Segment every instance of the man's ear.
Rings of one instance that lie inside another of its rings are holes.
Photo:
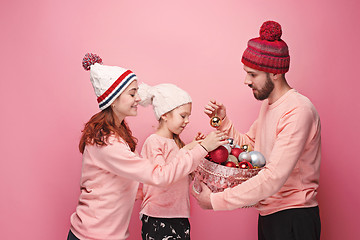
[[[270,75],[272,79],[277,80],[279,78],[279,74],[274,73],[270,73]]]

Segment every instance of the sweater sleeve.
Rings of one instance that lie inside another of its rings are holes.
[[[310,109],[303,108],[298,108],[289,112],[280,119],[277,128],[277,137],[269,158],[269,162],[259,174],[233,188],[224,191],[220,193],[211,193],[211,202],[214,210],[230,210],[255,204],[260,201],[278,192],[290,175],[302,153],[310,135],[314,132],[314,117]]]
[[[181,150],[179,154],[179,159],[181,156],[181,161],[177,159],[169,162],[165,165],[160,165],[152,162],[147,159],[139,157],[138,155],[131,151],[129,147],[124,143],[114,139],[111,143],[106,146],[101,147],[95,146],[91,146],[90,149],[95,149],[88,152],[93,161],[97,161],[97,165],[102,168],[117,175],[144,183],[154,185],[167,186],[192,172],[197,167],[201,160],[207,153],[199,144],[191,150]]]
[[[225,132],[229,137],[233,138],[235,143],[241,146],[242,145],[247,144],[253,147],[254,147],[255,138],[256,132],[257,121],[254,122],[247,133],[243,134],[237,131],[234,126],[233,122],[227,117],[225,117],[219,129],[220,130]]]

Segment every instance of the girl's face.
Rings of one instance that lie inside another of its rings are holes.
[[[161,117],[163,119],[164,125],[171,133],[179,135],[184,129],[189,122],[189,118],[191,114],[192,103],[188,103],[183,105],[182,105],[169,112],[165,114]]]
[[[138,102],[141,100],[138,94],[138,85],[136,80],[135,80],[128,86],[112,104],[111,106],[115,114],[118,118],[121,123],[122,121],[127,116],[136,116],[137,114],[137,110]]]

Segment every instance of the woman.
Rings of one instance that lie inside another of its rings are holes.
[[[191,150],[182,149],[183,161],[173,161],[163,166],[152,164],[149,160],[139,157],[135,151],[136,141],[125,121],[125,116],[137,116],[137,106],[140,99],[138,95],[137,77],[132,71],[119,67],[102,65],[101,58],[93,54],[86,54],[83,60],[83,65],[86,70],[90,70],[90,77],[101,111],[93,116],[85,126],[82,135],[79,146],[80,151],[83,155],[81,182],[81,191],[77,208],[71,217],[71,224],[68,239],[125,239],[129,236],[128,227],[134,202],[137,194],[139,182],[162,186],[170,184],[187,175],[195,169],[202,158],[210,151],[223,144],[224,134],[217,131],[209,134],[200,144],[196,144]]]

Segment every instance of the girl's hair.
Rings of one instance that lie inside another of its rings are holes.
[[[82,130],[82,134],[79,145],[79,149],[82,154],[87,144],[92,145],[104,146],[108,145],[108,138],[113,135],[117,138],[121,138],[126,141],[132,151],[135,151],[137,140],[132,134],[132,133],[124,119],[118,128],[116,125],[116,117],[111,107],[109,107],[92,116],[90,120],[86,123],[84,129]]]
[[[180,139],[179,135],[175,134],[173,134],[173,138],[175,142],[180,149],[185,146],[185,143]]]
[[[173,138],[176,144],[180,149],[185,146],[185,143],[181,140],[179,135],[177,134],[173,134]],[[159,120],[159,123],[158,128],[160,128],[162,124],[163,121],[161,117]]]

